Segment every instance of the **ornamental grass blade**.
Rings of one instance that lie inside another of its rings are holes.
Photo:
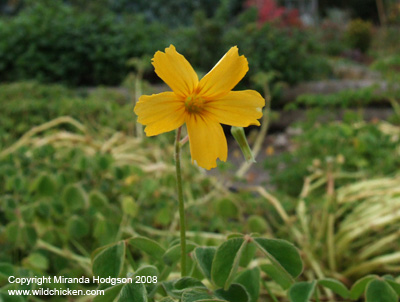
[[[325,287],[331,290],[336,294],[340,296],[345,299],[349,298],[350,294],[350,292],[345,285],[341,282],[337,280],[329,278],[325,278],[325,279],[318,280],[318,285],[324,286]]]
[[[242,254],[242,252],[247,243],[243,238],[233,238],[228,240],[219,246],[215,254],[212,265],[211,274],[212,281],[218,286],[223,287],[226,291],[232,282],[239,266],[239,262]]]
[[[398,296],[392,287],[385,281],[377,279],[375,279],[369,283],[366,289],[366,295],[365,293],[366,301],[367,302],[398,302]]]
[[[290,302],[309,302],[314,292],[316,284],[316,280],[311,282],[300,282],[293,285],[290,289],[288,293],[289,298]]]
[[[293,281],[296,277],[300,275],[303,269],[303,264],[299,253],[296,247],[292,244],[284,240],[276,239],[254,238],[254,242],[258,247],[267,257],[271,262],[277,269],[280,274],[284,275]]]

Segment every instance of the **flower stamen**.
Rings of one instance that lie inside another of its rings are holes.
[[[190,113],[198,113],[202,111],[204,106],[205,100],[201,97],[195,94],[188,96],[185,100],[185,107],[187,112]]]

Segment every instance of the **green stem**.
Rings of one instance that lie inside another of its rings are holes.
[[[319,293],[318,292],[318,288],[315,288],[314,297],[315,295],[315,300],[316,302],[320,302]]]
[[[178,199],[179,205],[180,227],[180,232],[181,254],[181,273],[182,277],[186,275],[186,228],[185,218],[184,203],[183,197],[182,178],[181,172],[180,155],[180,147],[181,147],[180,143],[181,127],[177,131],[175,145],[175,152],[176,174],[177,183]]]
[[[263,285],[267,291],[267,292],[271,298],[274,302],[279,302],[277,298],[273,293],[267,284],[265,280],[261,278],[262,283]]]
[[[78,255],[75,254],[69,251],[70,250],[61,249],[46,242],[40,239],[36,242],[36,247],[40,249],[44,249],[55,254],[65,258],[76,262],[89,274],[91,274],[90,262],[89,258]]]

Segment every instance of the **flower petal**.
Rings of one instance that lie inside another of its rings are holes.
[[[262,117],[262,113],[261,109],[265,104],[265,100],[257,91],[251,90],[245,90],[243,91],[232,91],[220,98],[207,102],[204,110],[220,123],[233,126],[242,127],[246,127],[250,125],[260,125],[258,119]]]
[[[208,170],[215,167],[217,158],[225,162],[227,158],[227,141],[221,125],[217,121],[199,114],[191,114],[186,116],[186,123],[188,131],[192,161],[196,161],[199,166]]]
[[[206,98],[211,98],[220,97],[226,94],[234,88],[240,80],[244,77],[248,70],[248,64],[247,60],[243,55],[239,56],[238,52],[238,48],[235,46],[230,49],[214,67],[212,70],[201,79],[199,84],[198,93],[199,94]]]
[[[171,131],[181,126],[185,120],[185,109],[183,100],[173,92],[162,92],[164,93],[149,95],[144,95],[140,97],[133,111],[138,115],[138,122],[146,126],[145,131],[147,136],[152,136]]]
[[[193,69],[189,62],[186,60],[184,56],[178,53],[173,45],[170,45],[170,47],[165,49],[165,53],[160,51],[156,52],[152,61],[156,74],[177,94],[183,97],[190,95],[195,89],[198,83],[198,78],[196,73]]]

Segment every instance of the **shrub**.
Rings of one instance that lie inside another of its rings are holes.
[[[205,12],[201,10],[194,12],[194,24],[190,26],[181,27],[175,30],[175,34],[171,38],[171,39],[175,45],[179,45],[178,51],[185,54],[185,56],[195,68],[205,72],[214,66],[219,59],[229,48],[229,46],[224,44],[221,38],[224,33],[224,26],[222,22],[220,22],[214,18],[207,18]]]
[[[227,43],[233,45],[237,44],[239,48],[245,50],[249,62],[251,74],[264,71],[275,71],[277,75],[276,80],[292,84],[311,79],[326,74],[330,72],[330,68],[326,60],[319,56],[320,50],[313,36],[308,31],[294,28],[279,28],[267,23],[260,28],[254,23],[249,23],[238,28],[234,28],[226,34],[226,39]]]
[[[364,53],[369,49],[371,43],[372,37],[372,25],[370,22],[364,21],[360,19],[356,19],[351,21],[347,29],[345,34],[348,45],[352,48],[357,49]]]
[[[54,1],[47,3],[40,1],[29,6],[15,18],[0,23],[0,78],[7,81],[30,79],[35,79],[42,82],[61,82],[71,85],[94,85],[103,84],[112,85],[119,84],[127,71],[126,61],[130,58],[154,52],[164,46],[164,29],[157,23],[148,25],[143,17],[135,16],[129,20],[125,18],[119,19],[111,13],[99,16],[75,11],[70,7],[58,1]]]

